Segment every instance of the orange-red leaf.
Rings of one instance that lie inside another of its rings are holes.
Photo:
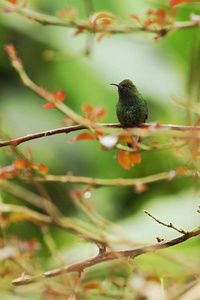
[[[169,7],[172,8],[177,5],[179,4],[186,3],[195,2],[199,2],[199,0],[170,0],[169,3]]]
[[[141,161],[141,157],[140,153],[131,153],[120,149],[118,153],[118,161],[121,166],[125,169],[129,169],[133,167],[134,163],[135,163],[139,164]]]
[[[96,117],[98,117],[98,119],[100,119],[104,117],[105,117],[106,113],[106,109],[105,108],[101,106],[98,106],[94,109]]]
[[[117,158],[118,158],[118,161],[121,166],[125,169],[129,169],[133,167],[133,165],[130,159],[129,152],[127,152],[123,150],[119,150]]]
[[[101,131],[96,130],[95,133],[95,134],[97,137],[101,137],[105,134]]]
[[[157,15],[163,18],[165,18],[167,13],[166,14],[166,10],[163,8],[161,8],[157,10],[156,13]]]
[[[44,105],[43,108],[46,109],[52,108],[56,107],[55,103],[48,103]]]
[[[96,140],[96,138],[92,135],[90,133],[84,132],[86,133],[82,133],[77,136],[73,138],[68,142],[73,143],[80,140]]]
[[[17,4],[18,0],[6,0],[9,2],[13,4]]]
[[[92,105],[88,104],[83,104],[82,108],[83,112],[87,114],[87,115],[91,115],[93,113],[93,109]]]
[[[28,167],[33,169],[37,171],[42,175],[46,175],[48,172],[48,167],[46,165],[42,164],[38,164],[34,162],[30,162],[28,166]]]
[[[186,166],[180,166],[180,167],[176,169],[176,174],[179,175],[185,175],[185,174],[188,169]]]
[[[66,96],[64,92],[58,89],[57,90],[56,88],[52,94],[55,100],[55,101],[62,102],[63,102]],[[43,108],[46,109],[52,108],[56,107],[56,104],[54,103],[48,103],[44,105]],[[45,93],[45,88],[44,91]]]
[[[130,153],[132,163],[140,164],[141,162],[141,157],[140,153]]]
[[[82,111],[86,114],[88,119],[90,119],[90,120],[95,122],[103,118],[106,114],[106,109],[102,106],[93,107],[92,105],[88,104],[83,104],[82,109]]]
[[[56,100],[61,102],[64,101],[65,97],[66,96],[64,92],[59,90],[60,89],[56,89],[55,91],[54,89],[53,95],[55,99]]]
[[[47,166],[43,164],[39,164],[38,167],[38,172],[42,175],[46,175],[48,172],[48,167]]]
[[[13,165],[18,169],[25,169],[27,166],[27,161],[26,160],[22,158],[19,158],[13,162]]]

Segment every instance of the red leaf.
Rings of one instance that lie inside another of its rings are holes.
[[[96,130],[95,133],[95,134],[97,137],[101,137],[105,134],[101,131]]]
[[[166,13],[167,14],[165,9],[161,8],[157,10],[156,14],[161,17],[164,18],[166,17]]]
[[[105,117],[106,113],[106,109],[104,107],[98,106],[94,109],[95,114],[98,119],[103,119],[101,118]]]
[[[141,161],[141,157],[140,153],[131,153],[120,149],[118,153],[118,161],[121,166],[125,169],[129,169],[133,167],[134,163],[139,164]]]
[[[96,140],[96,138],[92,135],[90,133],[84,132],[86,133],[82,133],[77,136],[73,138],[68,142],[73,143],[80,140]]]
[[[6,0],[9,2],[13,4],[17,4],[18,0]]]
[[[47,104],[46,104],[42,107],[45,109],[47,109],[56,107],[55,103],[49,103]]]
[[[92,121],[97,121],[103,118],[106,114],[106,110],[105,108],[101,106],[93,107],[92,105],[88,104],[84,104],[82,107],[83,112],[87,114],[87,118],[91,120]]]
[[[200,1],[198,0],[170,0],[169,2],[169,6],[171,9],[175,6],[183,3],[198,2]]]
[[[88,104],[83,104],[82,108],[83,112],[84,112],[88,115],[91,115],[93,113],[93,109],[92,105]]]
[[[56,100],[62,102],[63,102],[66,96],[64,92],[59,90],[60,89],[56,89],[55,91],[54,89],[53,95],[55,99]]]
[[[53,93],[52,94],[55,100],[55,101],[62,102],[63,102],[66,96],[64,92],[59,90],[60,89],[55,89]],[[52,108],[56,107],[56,104],[54,103],[48,103],[44,105],[43,108],[46,109]],[[44,91],[45,92],[46,92],[45,88]],[[42,87],[41,89],[43,89]]]
[[[109,26],[111,24],[111,20],[107,19],[103,19],[102,22],[102,26],[105,27]]]

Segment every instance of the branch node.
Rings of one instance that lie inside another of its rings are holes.
[[[158,243],[161,242],[165,241],[165,239],[164,238],[156,237],[156,239]]]
[[[105,252],[106,252],[106,244],[104,243],[100,243],[96,242],[96,244],[99,249],[99,254],[101,254]]]

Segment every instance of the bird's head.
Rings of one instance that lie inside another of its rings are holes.
[[[137,91],[136,87],[132,82],[131,80],[127,79],[124,80],[118,84],[112,83],[110,84],[113,85],[114,85],[118,87],[118,91],[120,95],[124,95],[129,96],[127,95],[132,95]]]

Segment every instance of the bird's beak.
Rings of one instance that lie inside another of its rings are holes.
[[[109,84],[112,85],[114,85],[118,87],[119,87],[119,85],[114,83]]]

